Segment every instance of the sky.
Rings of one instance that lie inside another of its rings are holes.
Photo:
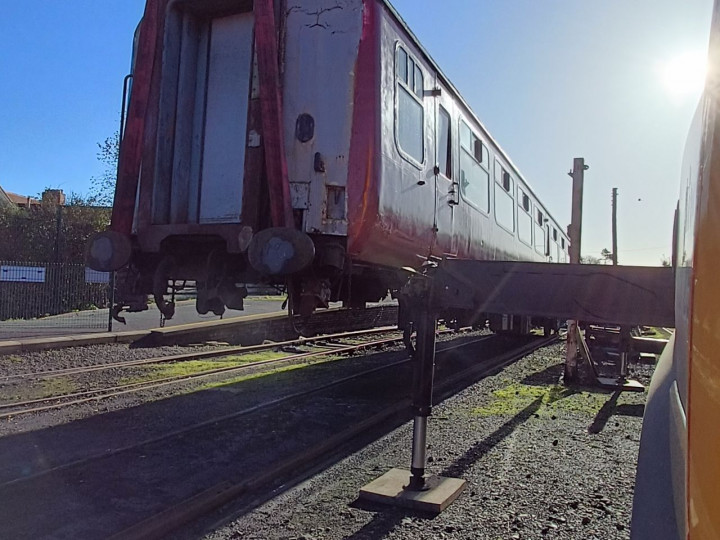
[[[679,192],[680,167],[684,143],[700,93],[700,83],[693,84],[707,51],[712,0],[444,0],[391,0],[395,7],[561,225],[570,223],[571,179],[567,174],[575,157],[584,157],[589,168],[585,175],[582,254],[598,256],[603,248],[611,249],[611,188],[618,187],[618,257],[621,264],[657,265],[671,254],[672,219]],[[49,187],[86,195],[93,177],[101,175],[105,167],[97,159],[98,144],[118,130],[123,77],[128,73],[133,32],[143,12],[145,0],[0,0],[0,185],[7,191],[34,196]]]

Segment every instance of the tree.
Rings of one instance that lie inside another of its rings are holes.
[[[666,267],[670,267],[672,263],[671,264],[671,259],[663,254],[661,258],[661,266]]]
[[[48,262],[83,263],[86,243],[92,234],[105,229],[109,225],[110,209],[90,205],[90,200],[72,192],[67,198],[66,204],[61,206],[44,199],[39,205],[26,208],[0,209],[0,238],[4,238],[0,245],[0,260],[32,262]]]
[[[583,264],[600,264],[601,260],[597,257],[590,255],[585,255],[580,258],[580,263]]]
[[[73,310],[106,305],[107,285],[100,283],[86,284],[84,257],[85,247],[90,236],[96,232],[106,228],[110,218],[110,209],[105,207],[87,206],[87,199],[71,192],[65,205],[58,204],[59,199],[51,197],[43,197],[39,203],[28,208],[0,208],[0,261],[21,266],[41,266],[46,269],[42,282],[3,282],[0,294],[0,320],[12,318],[29,318],[68,312]]]
[[[609,249],[604,248],[601,252],[601,258],[606,261],[612,261],[613,259],[613,253],[608,250]]]
[[[97,154],[97,159],[105,165],[105,169],[101,176],[91,178],[91,186],[88,198],[84,201],[88,204],[94,206],[111,206],[113,202],[115,188],[117,176],[117,170],[119,155],[119,133],[117,130],[113,135],[105,139],[102,143],[98,143],[99,150]]]

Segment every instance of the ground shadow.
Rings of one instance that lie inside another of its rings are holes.
[[[622,404],[615,407],[614,415],[630,416],[643,418],[644,414],[645,404]]]
[[[619,390],[613,392],[609,399],[606,401],[596,415],[592,423],[588,428],[588,432],[592,434],[600,433],[606,425],[610,417],[614,414],[617,404],[618,399],[622,392]]]
[[[529,385],[542,386],[549,384],[557,384],[562,376],[564,367],[564,363],[558,363],[542,370],[531,374],[520,380],[521,384]]]
[[[492,433],[471,447],[458,459],[441,471],[440,476],[459,477],[466,473],[472,465],[476,463],[501,442],[514,432],[517,427],[524,423],[536,413],[543,403],[542,397],[539,397]],[[350,506],[377,513],[373,519],[359,530],[349,536],[345,537],[345,540],[359,540],[367,538],[378,538],[383,537],[390,532],[405,518],[410,516],[422,519],[433,519],[437,515],[356,500]]]

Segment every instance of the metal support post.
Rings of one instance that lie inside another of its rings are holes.
[[[107,331],[112,333],[113,327],[113,309],[115,301],[116,274],[114,270],[109,273],[109,295],[108,308],[108,316]]]
[[[627,367],[631,343],[631,329],[627,326],[622,326],[620,330],[619,350],[620,356],[620,364],[619,381],[627,381],[628,370]]]
[[[426,489],[425,476],[427,437],[427,420],[431,413],[433,384],[435,361],[435,329],[436,323],[435,314],[425,307],[418,314],[417,322],[416,345],[414,356],[413,404],[414,420],[411,469],[411,475],[408,489],[416,491]]]

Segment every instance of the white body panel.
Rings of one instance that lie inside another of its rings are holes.
[[[204,141],[200,193],[200,222],[239,222],[241,217],[249,93],[252,64],[252,48],[254,17],[252,13],[243,13],[213,20],[211,26]]]
[[[289,8],[285,22],[286,31],[284,48],[283,101],[284,129],[292,205],[295,209],[304,210],[303,231],[339,235],[347,235],[347,204],[346,189],[354,104],[355,70],[363,19],[363,2],[359,0],[313,0]],[[301,114],[310,115],[314,120],[314,136],[304,143],[296,137],[296,123]],[[316,170],[315,153],[320,155],[323,170]]]
[[[556,224],[519,173],[449,84],[445,84],[444,79],[388,10],[382,10],[380,49],[381,170],[378,216],[383,233],[396,242],[413,243],[418,257],[429,255],[496,260],[525,260],[559,262],[567,262],[568,241],[564,229]],[[398,96],[396,68],[396,56],[399,46],[404,49],[423,73],[424,152],[422,162],[407,155],[402,149],[398,137]],[[489,150],[488,211],[482,211],[472,206],[462,193],[451,196],[451,190],[460,191],[462,149],[460,145],[460,121],[465,122]],[[440,173],[436,180],[434,173],[438,140],[436,133],[437,117],[440,105],[450,114],[451,150],[451,179]],[[496,181],[495,161],[512,176],[510,192],[506,193]],[[530,198],[530,213],[518,219],[522,212],[518,187]],[[501,226],[497,213],[500,209],[513,216]],[[535,222],[538,210],[547,218],[542,227]],[[544,229],[549,237],[549,245],[540,235]],[[524,227],[522,242],[519,237],[519,226]],[[531,217],[533,225],[529,230],[527,217]],[[437,224],[437,231],[432,233],[433,222]],[[553,229],[557,230],[557,241],[554,241]],[[458,205],[450,204],[452,198]],[[374,244],[372,251],[380,247]]]

